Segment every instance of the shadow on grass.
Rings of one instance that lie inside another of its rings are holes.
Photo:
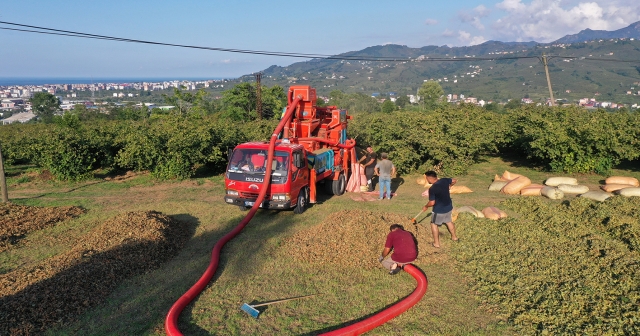
[[[292,217],[296,215],[291,211],[284,212],[275,210],[260,210],[240,233],[235,238],[240,238],[241,248],[236,246],[237,241],[231,240],[224,246],[229,249],[242,252],[235,252],[231,254],[225,253],[225,248],[223,247],[216,272],[208,286],[214,285],[223,272],[232,272],[230,277],[240,279],[251,275],[262,266],[262,261],[258,260],[269,243],[270,239],[280,235],[288,230],[295,222]],[[179,319],[179,325],[183,334],[194,335],[210,335],[211,331],[204,330],[192,322],[196,320],[193,310],[193,302],[185,308]],[[235,221],[229,221],[225,226],[229,232],[239,223]],[[198,280],[199,276],[191,280],[183,279],[179,283],[190,283],[189,288]],[[209,233],[205,239],[219,239],[220,233]],[[198,265],[204,271],[208,265]],[[210,244],[212,248],[218,240]],[[236,267],[228,267],[231,265],[239,265]]]
[[[398,175],[398,177],[394,178],[391,179],[391,191],[392,193],[396,193],[400,186],[404,184],[405,182],[404,178],[403,178]]]
[[[640,160],[635,160],[631,161],[627,160],[622,162],[614,168],[617,169],[626,170],[634,172],[640,172]]]
[[[489,157],[498,157],[500,158],[514,167],[533,169],[532,170],[544,171],[548,170],[548,168],[536,163],[533,161],[528,159],[524,153],[515,151],[504,151],[497,155],[493,155]]]
[[[344,328],[365,320],[388,309],[410,296],[413,292],[410,293],[398,300],[397,302],[389,304],[386,306],[378,310],[355,320],[343,323],[339,325],[325,328],[311,332],[303,334],[301,335],[308,336],[317,335],[337,330],[338,329]],[[417,269],[426,277],[427,277],[425,272],[414,264],[412,265]],[[408,310],[412,308],[410,307]]]
[[[62,271],[39,281],[35,281],[16,293],[0,297],[0,334],[6,335],[39,334],[46,330],[59,325],[76,321],[78,317],[91,307],[99,305],[125,280],[157,268],[163,263],[175,256],[194,233],[198,220],[189,215],[177,215],[157,240],[140,241],[125,239],[121,245],[103,252],[92,254],[91,246],[84,246],[80,241],[77,246],[87,248],[78,260],[76,251],[63,256],[49,259],[28,274],[38,276],[40,268],[61,267]],[[24,279],[9,273],[2,276],[2,283],[16,285],[22,282],[36,279]],[[0,289],[7,292],[7,286]]]

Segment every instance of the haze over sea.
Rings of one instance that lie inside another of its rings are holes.
[[[80,84],[103,83],[121,83],[144,82],[158,82],[180,80],[196,81],[207,80],[218,80],[225,79],[220,77],[200,78],[187,77],[179,78],[175,77],[171,78],[75,78],[53,77],[44,78],[34,77],[0,77],[0,86],[25,85],[63,84]]]

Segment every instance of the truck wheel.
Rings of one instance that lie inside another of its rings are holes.
[[[296,214],[300,214],[304,212],[307,204],[308,199],[307,195],[307,191],[306,189],[302,189],[299,193],[297,200],[297,203],[293,211]]]
[[[338,196],[343,195],[346,189],[346,181],[345,177],[343,173],[340,173],[340,174],[337,180],[333,181],[332,185],[333,189],[333,194]]]

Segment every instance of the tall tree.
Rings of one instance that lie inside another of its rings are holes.
[[[424,110],[436,108],[442,101],[441,97],[445,94],[440,84],[435,81],[430,80],[425,82],[418,91],[418,95],[420,98],[420,103]]]
[[[244,82],[236,85],[230,89],[222,92],[222,101],[224,108],[223,116],[227,117],[234,120],[251,120],[257,118],[256,109],[256,91],[253,84]]]
[[[37,92],[30,100],[33,113],[41,120],[46,123],[51,123],[56,112],[60,111],[60,100],[55,96],[47,92]]]
[[[391,100],[387,99],[382,103],[381,108],[383,113],[390,113],[396,110],[396,105]]]
[[[505,109],[516,109],[522,106],[522,104],[521,100],[517,99],[512,99],[508,101],[504,106]]]
[[[232,88],[222,92],[222,102],[224,106],[222,116],[230,119],[239,121],[246,120],[252,120],[257,117],[256,106],[257,99],[255,87],[252,83],[240,83]],[[277,117],[279,118],[282,110],[287,104],[287,98],[285,90],[280,85],[275,85],[271,87],[262,86],[261,91],[262,107],[263,117],[268,119]]]
[[[275,85],[269,88],[262,86],[262,101],[263,117],[269,119],[276,117],[280,117],[281,112],[287,103],[287,95],[285,92],[284,88],[278,85]]]
[[[404,108],[406,105],[410,104],[410,99],[406,95],[402,95],[397,98],[395,103],[398,107],[399,108]]]
[[[163,94],[163,97],[166,103],[174,106],[178,113],[178,114],[183,115],[190,113],[194,113],[202,115],[210,114],[214,112],[214,106],[212,102],[206,99],[208,93],[202,89],[198,90],[195,94],[182,90],[186,88],[182,85],[180,89],[174,87],[174,94],[170,96]]]

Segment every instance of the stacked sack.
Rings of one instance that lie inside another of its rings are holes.
[[[507,217],[507,214],[503,211],[495,207],[487,207],[480,211],[471,206],[463,206],[452,210],[457,219],[458,214],[463,213],[468,213],[472,215],[477,218],[485,218],[493,220],[498,220]]]
[[[531,180],[525,176],[505,171],[501,176],[495,175],[493,183],[489,187],[490,191],[498,191],[508,194],[513,195],[520,194],[521,190],[531,185]]]
[[[450,189],[450,194],[461,194],[474,192],[471,189],[466,186],[458,185],[453,185]],[[427,189],[431,187],[431,183],[430,185],[424,176],[419,178],[415,181],[420,185],[422,185]],[[421,195],[425,196],[428,196],[428,190]]]
[[[640,184],[638,179],[632,177],[616,176],[611,176],[605,180],[605,185],[599,187],[604,191],[608,193],[613,193],[624,196],[629,197],[636,196],[640,196]]]

